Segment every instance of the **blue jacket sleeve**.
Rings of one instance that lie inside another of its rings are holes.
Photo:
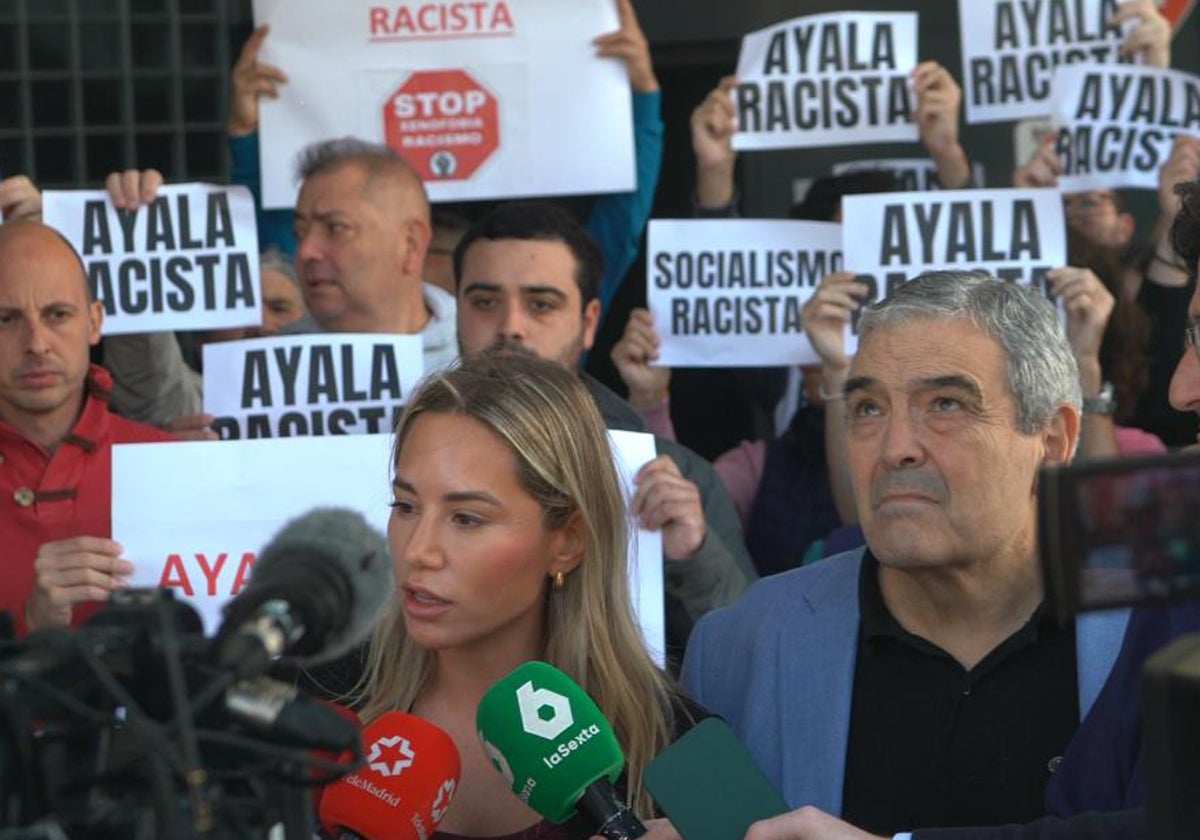
[[[1186,602],[1169,608],[1144,608],[1135,610],[1130,619],[1121,651],[1104,686],[1090,712],[1082,722],[1048,785],[1046,802],[1048,814],[1065,817],[1088,811],[1111,811],[1144,806],[1147,800],[1145,757],[1142,752],[1141,701],[1141,678],[1143,667],[1150,656],[1174,639],[1200,630],[1200,603]]]
[[[632,97],[636,169],[636,184],[633,192],[601,195],[594,203],[586,224],[587,231],[598,244],[604,256],[605,264],[600,287],[601,315],[606,314],[610,303],[638,252],[641,236],[650,214],[661,168],[663,141],[663,123],[661,117],[661,91],[634,93]]]
[[[259,144],[258,132],[239,137],[227,137],[231,160],[231,184],[247,187],[254,197],[260,252],[273,245],[289,258],[293,256],[296,248],[291,210],[285,209],[266,210],[262,207]]]

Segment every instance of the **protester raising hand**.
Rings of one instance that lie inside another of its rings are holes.
[[[652,411],[662,405],[667,398],[671,375],[670,367],[651,365],[658,359],[660,340],[654,328],[653,318],[648,309],[635,308],[631,313],[622,337],[612,348],[611,357],[621,378],[629,392],[629,403],[640,412]]]
[[[1036,149],[1032,157],[1013,171],[1012,179],[1014,187],[1023,188],[1052,187],[1057,186],[1057,179],[1062,170],[1061,162],[1056,152],[1057,132],[1050,131],[1039,137]]]
[[[853,272],[833,272],[824,277],[801,311],[802,326],[811,345],[821,361],[821,379],[819,391],[825,402],[825,445],[829,485],[840,520],[844,525],[858,522],[857,510],[846,459],[844,455],[846,421],[841,392],[849,371],[850,358],[844,345],[847,327],[855,313],[860,309],[870,292],[866,284],[855,280]]]
[[[1100,397],[1105,382],[1100,360],[1101,346],[1116,300],[1093,270],[1076,267],[1064,267],[1047,272],[1047,281],[1050,292],[1061,300],[1067,316],[1067,337],[1078,367],[1082,394],[1085,399]],[[1114,457],[1120,454],[1111,412],[1088,411],[1085,404],[1078,455],[1081,459]]]
[[[850,365],[850,359],[845,350],[845,337],[846,327],[854,313],[858,311],[870,290],[866,284],[856,281],[853,272],[833,272],[821,279],[815,291],[802,308],[801,318],[804,331],[820,360],[827,379],[834,379],[839,375],[844,376]],[[829,384],[840,386],[842,381],[836,380]],[[828,386],[825,392],[833,393]]]
[[[1180,206],[1180,198],[1177,192],[1177,186],[1200,178],[1200,137],[1180,134],[1176,137],[1167,161],[1160,167],[1158,174],[1158,200],[1160,212],[1173,222]]]
[[[258,61],[258,54],[269,32],[269,26],[264,24],[257,27],[245,43],[231,74],[232,84],[230,100],[230,113],[226,128],[230,136],[243,136],[256,132],[258,125],[258,96],[278,97],[278,85],[288,82],[287,77],[278,67]]]
[[[105,187],[114,206],[120,210],[135,210],[154,201],[158,191],[164,181],[162,174],[155,169],[139,170],[132,169],[110,173],[105,179]]]
[[[617,58],[623,60],[627,68],[632,90],[638,93],[645,93],[659,90],[659,84],[653,69],[648,41],[641,28],[630,0],[616,0],[620,26],[617,31],[600,36],[592,41],[597,49],[597,56]]]
[[[1126,36],[1120,47],[1121,54],[1127,56],[1140,56],[1147,67],[1168,68],[1170,64],[1171,25],[1153,0],[1126,0],[1117,4],[1115,12],[1109,21],[1110,25],[1117,26],[1126,21],[1136,19],[1137,23]]]
[[[1099,354],[1104,333],[1115,304],[1114,297],[1095,273],[1088,268],[1066,267],[1047,272],[1047,279],[1050,290],[1055,296],[1061,298],[1067,315],[1067,334],[1069,343],[1077,361],[1094,361],[1099,365]]]
[[[663,554],[670,560],[685,560],[693,556],[704,542],[707,527],[699,491],[695,484],[683,476],[679,468],[669,455],[661,455],[643,466],[634,478],[635,490],[630,503],[630,510],[642,527],[662,532]]]
[[[962,95],[961,87],[947,69],[935,61],[923,61],[913,71],[912,80],[916,98],[915,120],[921,141],[936,165],[940,184],[945,189],[959,189],[969,185],[971,174],[969,160],[959,141],[959,123]]]
[[[0,181],[0,221],[40,220],[42,212],[42,200],[40,192],[31,180],[25,176],[13,176]]]
[[[703,209],[724,209],[733,202],[736,153],[732,147],[732,137],[736,129],[735,110],[730,94],[737,83],[736,76],[725,76],[719,83],[692,112],[690,123],[693,150],[696,158],[696,196],[699,207]]]

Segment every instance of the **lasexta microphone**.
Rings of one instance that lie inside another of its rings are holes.
[[[289,656],[308,666],[331,660],[348,652],[366,637],[392,592],[392,563],[384,537],[358,513],[348,509],[318,508],[288,523],[259,554],[250,583],[224,607],[224,619],[216,644],[218,662],[245,677],[262,672],[274,657]]]
[[[494,766],[508,779],[515,794],[535,811],[554,822],[562,823],[581,812],[597,835],[616,840],[641,836],[647,831],[613,787],[624,766],[624,757],[611,727],[593,700],[567,675],[545,662],[532,661],[522,664],[489,688],[478,706],[476,722],[482,744]]]
[[[321,823],[336,840],[427,840],[446,813],[456,789],[461,770],[459,754],[450,736],[430,722],[404,712],[389,712],[376,719],[361,732],[366,762],[364,767],[325,787],[318,810]]]

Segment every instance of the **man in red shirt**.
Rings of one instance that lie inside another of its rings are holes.
[[[76,604],[106,600],[110,591],[122,585],[134,568],[111,538],[111,444],[173,440],[169,433],[110,414],[106,403],[112,381],[106,371],[89,363],[89,348],[100,341],[102,305],[92,299],[80,258],[57,232],[37,222],[26,221],[0,226],[0,547],[0,609],[10,612],[19,631],[66,624],[83,617]]]

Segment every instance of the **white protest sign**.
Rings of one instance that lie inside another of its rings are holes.
[[[832,174],[836,176],[845,174],[880,170],[890,172],[895,176],[900,190],[906,191],[939,190],[941,186],[935,162],[928,158],[892,158],[849,161],[835,163],[832,168]],[[979,162],[972,162],[972,187],[982,188],[986,186],[984,166]]]
[[[661,532],[631,527],[628,548],[628,571],[631,589],[631,598],[644,641],[651,656],[660,667],[665,667],[664,573]],[[627,503],[635,492],[634,477],[638,470],[657,456],[653,435],[644,433],[616,430],[609,430],[608,435],[613,451],[623,495]]]
[[[1061,129],[1055,146],[1062,166],[1057,185],[1064,191],[1122,187],[1157,188],[1159,167],[1168,160],[1175,137],[1180,134],[1200,136],[1200,76],[1176,71],[1137,67],[1095,67],[1073,66],[1059,68],[1054,75],[1054,116]]]
[[[963,65],[962,82],[966,121],[972,124],[1040,117],[1050,114],[1051,78],[1056,67],[1063,64],[1103,64],[1130,61],[1117,52],[1124,35],[1136,24],[1133,20],[1119,26],[1108,25],[1118,6],[1117,0],[958,0]]]
[[[982,270],[1002,280],[1045,289],[1046,272],[1066,265],[1066,230],[1060,192],[1050,189],[996,189],[854,195],[845,196],[842,205],[846,271],[853,271],[871,290],[865,302],[881,299],[915,275],[932,270]],[[857,345],[854,319],[847,351],[852,353]]]
[[[631,101],[627,74],[619,59],[597,59],[592,39],[619,28],[614,0],[417,0],[383,3],[373,0],[254,0],[255,21],[272,26],[260,57],[281,68],[290,76],[277,99],[262,99],[260,109],[263,201],[266,207],[293,207],[297,186],[293,173],[298,153],[310,143],[349,134],[391,146],[420,172],[433,201],[628,191],[636,186]]]
[[[204,345],[204,410],[217,418],[212,427],[225,439],[382,433],[391,430],[395,415],[423,374],[422,338],[418,335],[338,333],[322,333],[214,343]]]
[[[219,626],[221,606],[247,582],[258,553],[286,522],[318,506],[337,506],[359,511],[382,532],[386,527],[391,497],[391,434],[219,442],[193,442],[112,446],[112,532],[136,568],[129,582],[133,586],[168,586],[198,609],[210,634]]]
[[[854,12],[801,16],[749,34],[743,39],[737,67],[738,84],[733,93],[738,130],[732,137],[735,150],[798,148],[918,140],[917,128],[910,120],[912,97],[909,75],[917,63],[917,14]]]
[[[118,211],[103,191],[47,191],[43,193],[43,222],[59,231],[80,252],[94,296],[104,305],[104,335],[181,330],[202,330],[262,324],[257,233],[252,195],[245,188],[187,184],[160,187],[154,201],[134,211]]]
[[[322,505],[355,509],[383,533],[390,514],[393,436],[384,434],[214,442],[192,442],[113,446],[112,532],[135,567],[130,586],[167,586],[199,610],[208,634],[219,628],[221,607],[249,581],[257,555],[288,521]],[[663,574],[661,535],[640,530],[630,536],[630,579],[636,613],[647,644],[659,665],[664,664]],[[655,454],[652,435],[613,431],[611,437],[626,499],[632,495],[632,474]]]
[[[728,366],[805,364],[819,361],[802,330],[801,308],[824,275],[841,268],[841,225],[827,222],[748,220],[651,220],[648,237],[647,299],[661,343],[658,364],[670,366]]]

